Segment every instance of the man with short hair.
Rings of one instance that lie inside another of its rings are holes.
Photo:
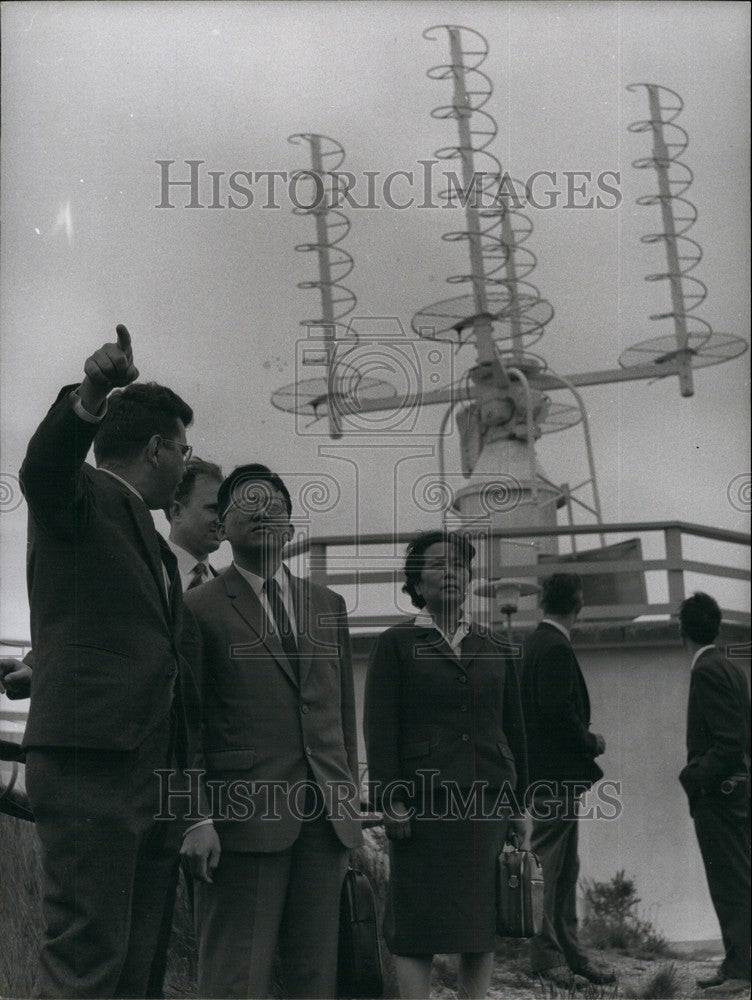
[[[206,773],[205,791],[215,797],[205,820],[186,831],[182,852],[194,873],[200,997],[270,997],[273,957],[278,946],[287,997],[335,997],[340,893],[350,850],[361,843],[354,689],[346,611],[342,596],[291,574],[282,563],[282,550],[293,534],[290,495],[282,479],[262,464],[239,466],[221,485],[219,495],[220,536],[230,541],[234,562],[217,577],[185,595],[200,635],[203,698],[202,763]]]
[[[691,660],[691,675],[687,717],[687,763],[679,777],[687,796],[705,869],[711,897],[720,925],[725,952],[724,959],[715,975],[696,981],[708,996],[724,997],[750,993],[750,866],[749,823],[750,725],[750,697],[746,678],[740,668],[728,660],[715,646],[722,620],[720,608],[714,599],[699,591],[682,603],[679,616],[682,638]]]
[[[209,560],[209,555],[220,547],[221,542],[218,535],[217,493],[223,478],[221,468],[214,463],[193,456],[186,464],[184,476],[179,485],[171,505],[165,509],[165,515],[170,525],[168,543],[176,557],[184,593],[217,575]]]
[[[577,931],[576,894],[579,869],[577,811],[579,797],[604,775],[594,759],[605,751],[604,736],[590,732],[590,705],[587,686],[571,644],[570,632],[583,606],[582,583],[578,574],[557,573],[543,581],[541,600],[544,617],[524,646],[521,691],[527,739],[529,777],[533,794],[528,806],[533,816],[532,849],[540,857],[544,878],[544,900],[542,930],[531,940],[531,970],[558,987],[569,988],[574,973],[600,986],[616,981],[612,972],[594,967],[580,944]]]
[[[34,662],[29,713],[25,736],[27,790],[41,847],[44,928],[34,997],[144,997],[175,854],[163,846],[168,824],[154,822],[160,806],[156,769],[186,762],[192,750],[186,712],[198,697],[179,651],[182,616],[181,591],[174,556],[155,528],[150,511],[170,505],[190,453],[185,432],[193,417],[191,408],[170,389],[154,384],[133,384],[137,376],[128,329],[117,326],[117,342],[105,344],[86,360],[82,384],[64,388],[30,441],[19,478],[29,509],[28,582]],[[93,441],[97,469],[84,462]]]

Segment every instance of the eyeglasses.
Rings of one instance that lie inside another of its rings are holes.
[[[181,450],[184,462],[188,462],[192,455],[193,450],[191,446],[182,442],[172,439],[160,438],[165,443],[173,443],[179,446]]]
[[[245,515],[253,517],[266,516],[273,518],[286,517],[288,513],[286,504],[284,500],[273,500],[266,502],[256,498],[242,498],[239,500],[233,500],[231,506]]]

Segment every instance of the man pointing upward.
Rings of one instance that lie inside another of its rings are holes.
[[[27,750],[26,784],[42,852],[44,931],[34,997],[144,997],[174,858],[163,842],[164,826],[153,821],[159,810],[156,770],[187,754],[183,704],[192,696],[190,672],[183,669],[178,649],[182,603],[174,556],[155,530],[150,511],[169,505],[190,453],[185,432],[193,417],[191,408],[171,390],[155,384],[138,384],[129,330],[118,325],[116,343],[106,343],[85,361],[83,382],[64,387],[30,441],[19,479],[29,507],[28,582],[34,662],[31,703],[24,743]],[[84,462],[93,442],[97,469]]]

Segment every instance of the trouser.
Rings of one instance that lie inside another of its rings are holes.
[[[192,924],[194,911],[193,896],[193,877],[187,865],[181,865],[176,853],[173,872],[171,876],[163,911],[163,915],[145,995],[148,1000],[161,1000],[164,996],[163,990],[173,927],[173,922],[180,878],[182,874],[186,900]]]
[[[340,895],[349,855],[333,831],[330,821],[323,817],[303,822],[298,839],[285,851],[267,853],[223,851],[211,884],[195,882],[196,927],[199,956],[199,996],[205,998],[261,998],[271,996],[274,955],[278,947],[286,995],[290,997],[326,998],[336,997],[338,928]]]
[[[725,950],[725,958],[721,968],[727,978],[750,979],[750,849],[748,825],[748,803],[741,793],[734,801],[713,797],[700,797],[693,802],[693,818],[711,897],[719,922]]]
[[[541,931],[531,941],[531,968],[534,973],[565,964],[574,969],[586,965],[587,957],[580,946],[577,929],[576,896],[579,870],[578,843],[578,823],[574,806],[565,800],[547,799],[553,814],[550,819],[534,819],[531,840],[532,849],[538,856],[543,870],[544,884],[544,899]]]
[[[145,997],[175,862],[175,848],[166,844],[166,824],[153,820],[159,811],[159,786],[154,771],[167,765],[172,755],[171,727],[168,719],[134,751],[93,750],[74,748],[29,748],[26,763],[26,784],[41,847],[44,929],[33,996],[38,997]]]

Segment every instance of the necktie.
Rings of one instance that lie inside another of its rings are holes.
[[[298,670],[298,651],[296,641],[292,631],[290,621],[283,603],[278,583],[275,579],[270,578],[264,581],[264,591],[271,609],[279,638],[283,649],[293,669],[297,676]]]
[[[202,584],[206,579],[208,572],[208,568],[205,562],[198,562],[192,570],[193,575],[187,589],[190,590]]]

